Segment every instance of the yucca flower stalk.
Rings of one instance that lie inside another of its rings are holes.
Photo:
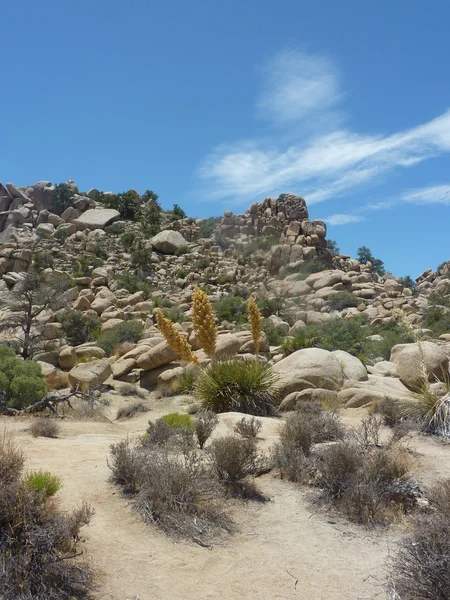
[[[216,350],[217,330],[215,320],[215,315],[210,301],[207,294],[198,287],[196,287],[193,294],[192,317],[194,329],[198,337],[198,340],[201,347],[209,357],[213,358]]]
[[[199,366],[199,361],[197,356],[193,352],[187,340],[177,329],[172,321],[164,316],[160,309],[157,309],[156,314],[158,328],[165,338],[170,347],[178,354],[183,361]]]
[[[250,296],[248,303],[248,319],[251,331],[254,344],[255,350],[256,355],[259,355],[260,344],[261,342],[262,320],[262,316],[259,308],[253,296]]]

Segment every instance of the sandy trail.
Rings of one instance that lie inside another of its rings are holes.
[[[164,400],[155,410],[126,422],[63,422],[61,437],[57,439],[32,438],[26,430],[27,421],[1,418],[0,423],[5,424],[19,440],[27,456],[27,467],[47,469],[60,476],[65,484],[59,494],[63,507],[70,507],[85,499],[93,505],[95,513],[90,526],[83,530],[86,538],[85,550],[98,575],[97,600],[206,600],[210,599],[307,600],[356,600],[386,598],[383,588],[386,560],[400,533],[399,529],[369,531],[311,508],[308,492],[290,483],[278,480],[270,474],[259,479],[260,488],[272,499],[267,504],[243,503],[233,512],[240,531],[211,549],[169,539],[153,527],[144,525],[116,488],[108,482],[109,470],[106,463],[110,444],[128,434],[143,433],[150,414],[152,419],[179,407],[176,402]],[[428,479],[450,475],[449,447],[422,438],[419,444]],[[275,420],[267,420],[262,433],[264,445],[271,445],[279,426]],[[221,421],[219,432],[224,432],[236,419],[226,414]]]

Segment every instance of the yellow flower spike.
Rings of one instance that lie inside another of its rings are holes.
[[[179,355],[181,359],[188,363],[192,363],[199,366],[199,361],[197,356],[193,352],[185,336],[181,335],[172,321],[164,316],[161,310],[157,309],[156,313],[157,319],[157,324],[159,329],[165,338],[170,347]]]
[[[195,331],[198,337],[199,343],[202,348],[209,357],[214,357],[216,347],[217,331],[214,312],[210,301],[206,293],[202,291],[199,287],[196,287],[193,294],[192,319]]]
[[[261,341],[262,321],[262,316],[259,308],[253,296],[251,296],[248,301],[248,317],[256,354],[258,355]]]

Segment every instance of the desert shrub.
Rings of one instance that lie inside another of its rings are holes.
[[[329,306],[331,310],[341,311],[347,308],[359,306],[360,302],[356,296],[347,290],[343,290],[334,295],[328,302],[328,306]]]
[[[169,413],[160,418],[172,429],[192,430],[193,426],[192,418],[188,414],[174,413]]]
[[[245,258],[250,258],[257,250],[267,251],[271,249],[271,247],[280,243],[280,236],[274,235],[276,236],[264,237],[257,237],[253,239],[242,248],[242,253]]]
[[[217,413],[233,411],[262,416],[273,414],[277,398],[276,377],[270,365],[257,361],[252,361],[236,359],[232,360],[212,362],[207,368],[200,372],[197,383],[196,394],[203,407]]]
[[[59,228],[54,231],[53,236],[56,241],[61,244],[64,244],[65,242],[69,236],[68,230],[63,228]]]
[[[204,445],[211,435],[216,427],[218,423],[218,419],[215,413],[207,410],[199,411],[195,420],[194,425],[195,436],[196,436],[200,449],[203,449]]]
[[[102,260],[96,256],[92,254],[83,253],[78,256],[74,266],[74,271],[73,273],[74,277],[89,277],[91,274],[93,269],[103,264]]]
[[[408,276],[398,278],[399,283],[400,283],[405,287],[410,289],[414,291],[414,290],[416,286],[416,282],[410,277],[412,276],[406,275]]]
[[[425,385],[420,392],[416,393],[416,401],[407,407],[406,415],[419,423],[424,433],[437,435],[446,438],[450,438],[450,381],[446,381],[447,393],[442,397],[438,397]]]
[[[125,220],[132,220],[134,221],[138,219],[140,215],[140,201],[132,191],[115,194],[101,194],[97,200],[102,203],[107,207],[117,210],[120,214],[121,218]]]
[[[56,503],[48,503],[47,498],[53,494],[60,483],[50,474],[33,474],[24,479],[22,474],[23,464],[23,454],[5,435],[0,441],[0,563],[2,567],[0,574],[0,583],[1,593],[4,600],[30,599],[63,600],[70,600],[75,597],[87,599],[92,588],[92,575],[88,566],[82,560],[72,560],[80,554],[77,543],[81,527],[89,522],[93,512],[87,504],[69,513],[59,513]]]
[[[142,437],[141,442],[143,446],[161,445],[167,443],[177,432],[176,430],[171,428],[166,422],[160,418],[155,421],[149,421],[147,430],[144,436]]]
[[[363,349],[363,354],[369,357],[381,357],[385,360],[389,360],[392,347],[398,344],[410,343],[415,341],[413,330],[405,325],[394,321],[393,319],[379,324],[370,328],[370,333],[380,335],[383,339],[379,341],[366,340]]]
[[[149,271],[150,267],[152,263],[152,250],[147,248],[135,248],[131,254],[131,266],[134,268],[144,272]]]
[[[35,418],[30,426],[30,432],[33,437],[38,437],[57,438],[60,432],[60,425],[55,419],[43,418]]]
[[[262,428],[262,424],[259,420],[254,417],[248,418],[244,417],[237,422],[234,428],[235,432],[245,438],[257,438],[259,433]]]
[[[41,370],[39,365],[28,360],[22,360],[15,356],[14,351],[4,345],[0,345],[0,405],[20,410],[42,399],[47,394],[46,386],[42,376]]]
[[[201,221],[199,225],[199,238],[211,238],[217,226],[221,219],[217,217],[211,217]]]
[[[247,308],[247,304],[242,297],[228,296],[223,296],[214,303],[214,310],[218,320],[220,321],[224,321],[240,323],[246,323],[248,318]]]
[[[232,242],[230,239],[225,236],[221,235],[217,236],[218,235],[214,235],[213,240],[215,245],[217,245],[220,249],[225,250],[229,248],[231,246]]]
[[[267,319],[262,320],[262,330],[266,335],[269,345],[277,346],[281,344],[285,338],[286,334],[283,327],[277,326]]]
[[[196,450],[174,453],[164,446],[139,446],[127,440],[112,445],[109,465],[112,471],[112,480],[134,494],[133,505],[145,520],[157,526],[167,534],[188,538],[202,545],[208,544],[219,531],[232,531],[232,523],[223,510],[220,487],[211,472],[209,465],[197,455]]]
[[[102,348],[108,356],[113,355],[116,347],[125,342],[137,343],[142,338],[143,325],[137,321],[125,321],[118,324],[111,329],[103,332],[98,336],[97,342],[98,346]]]
[[[189,252],[189,248],[187,245],[184,245],[177,247],[174,252],[174,255],[177,256],[182,256],[188,253]]]
[[[5,486],[5,487],[18,480],[23,470],[25,459],[23,454],[17,445],[7,433],[5,429],[4,431],[0,431],[0,483]],[[2,490],[0,486],[0,496]]]
[[[382,401],[378,402],[374,408],[375,412],[382,415],[384,424],[389,427],[394,427],[402,421],[405,415],[404,410],[399,401],[390,398],[386,398]]]
[[[289,275],[297,275],[296,280],[302,280],[306,279],[309,275],[327,270],[331,268],[329,264],[322,260],[318,259],[314,260],[305,260],[299,263],[292,267],[288,265],[280,270],[279,277],[284,278]]]
[[[136,231],[128,231],[123,233],[120,237],[120,241],[125,248],[132,248],[138,240],[142,238],[142,235]]]
[[[112,223],[112,224],[105,227],[105,232],[112,236],[118,236],[125,232],[125,223],[120,221]]]
[[[352,435],[360,447],[367,449],[372,446],[380,446],[381,427],[383,422],[382,417],[372,414],[362,419],[360,426],[352,431]]]
[[[385,275],[385,270],[383,261],[374,257],[368,247],[363,246],[357,249],[357,257],[360,262],[364,264],[370,261],[372,263],[372,267],[373,271],[381,276]]]
[[[187,319],[186,314],[182,310],[175,306],[174,307],[162,308],[161,310],[164,316],[169,319],[174,323],[184,323]]]
[[[54,260],[52,255],[49,252],[41,251],[35,253],[33,257],[33,261],[32,265],[35,270],[40,271],[49,268],[53,268],[54,264]]]
[[[413,523],[411,534],[404,540],[400,542],[400,548],[392,562],[392,574],[395,597],[404,600],[448,600],[450,587],[450,517],[446,514],[439,511],[433,514],[427,514],[418,516]]]
[[[431,305],[425,312],[423,320],[423,326],[431,330],[435,336],[450,332],[450,312],[446,306],[438,305]]]
[[[133,294],[140,291],[144,292],[144,298],[147,299],[149,298],[151,291],[149,284],[136,274],[129,271],[126,271],[117,277],[117,282],[120,288],[124,288]]]
[[[327,239],[327,247],[334,255],[338,255],[340,254],[340,250],[338,246],[336,241],[331,239]]]
[[[50,211],[60,216],[72,203],[74,193],[72,188],[66,183],[62,183],[54,186],[51,195],[50,207]]]
[[[127,419],[132,417],[137,414],[146,412],[150,411],[148,407],[142,403],[138,402],[122,407],[118,410],[116,418],[117,420],[122,419]]]
[[[258,301],[258,305],[263,316],[266,318],[272,315],[281,316],[284,310],[285,302],[283,298],[279,297],[271,297],[273,298],[268,298]]]
[[[255,439],[238,437],[233,435],[228,435],[214,440],[209,448],[210,452],[210,458],[213,470],[219,480],[228,483],[235,483],[243,480],[248,476],[254,474],[258,466],[259,459],[259,455]]]
[[[24,479],[24,484],[28,487],[32,488],[45,499],[54,495],[58,492],[62,485],[62,480],[57,476],[47,471],[37,470],[39,471],[34,471],[26,475]]]
[[[99,317],[92,315],[87,316],[76,310],[71,310],[66,312],[59,318],[65,337],[70,344],[76,346],[96,339],[100,333],[101,327],[101,322]]]

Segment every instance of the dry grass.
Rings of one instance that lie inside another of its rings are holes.
[[[137,402],[139,403],[134,403],[120,408],[117,413],[116,420],[123,419],[128,419],[138,414],[148,412],[149,408],[141,402]]]
[[[35,418],[31,424],[29,430],[33,437],[39,437],[56,438],[59,436],[61,429],[59,422],[54,419],[42,417],[38,418]]]

